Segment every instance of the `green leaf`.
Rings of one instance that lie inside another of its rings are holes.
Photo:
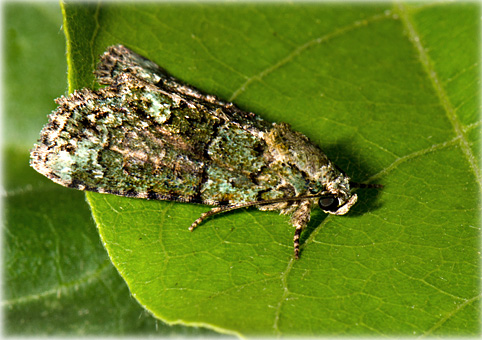
[[[329,216],[314,210],[308,229],[302,234],[302,258],[296,262],[292,256],[292,229],[286,216],[249,209],[212,217],[191,234],[186,228],[209,207],[178,203],[145,201],[91,193],[87,195],[103,241],[111,259],[133,295],[149,311],[164,322],[206,326],[220,332],[244,335],[480,335],[479,243],[480,183],[479,57],[478,52],[479,4],[314,4],[146,4],[111,4],[86,6],[78,4],[64,5],[65,25],[69,40],[70,86],[74,89],[92,82],[93,63],[108,45],[121,43],[161,65],[174,76],[271,121],[285,121],[317,143],[333,161],[358,182],[370,181],[386,185],[382,190],[359,189],[359,201],[346,216]]]

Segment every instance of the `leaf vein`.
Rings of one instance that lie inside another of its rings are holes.
[[[390,17],[392,13],[388,11],[381,14],[378,14],[366,19],[356,21],[351,24],[341,28],[339,28],[334,31],[309,41],[301,45],[293,50],[287,55],[276,63],[257,74],[250,77],[237,89],[233,93],[229,99],[229,101],[234,101],[241,93],[245,92],[248,86],[255,81],[260,81],[265,77],[274,71],[280,68],[313,46],[318,45],[349,32],[358,28]]]
[[[435,91],[456,134],[459,138],[461,148],[470,165],[472,171],[480,188],[482,185],[482,175],[479,168],[477,160],[472,151],[467,137],[462,124],[456,114],[456,110],[451,102],[449,97],[442,85],[442,84],[434,65],[422,43],[420,34],[417,31],[413,22],[403,4],[397,2],[396,9],[400,16],[402,22],[408,33],[411,42],[418,53],[419,59],[427,75],[430,80]]]

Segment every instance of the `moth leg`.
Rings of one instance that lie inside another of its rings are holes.
[[[190,231],[192,231],[208,217],[221,212],[229,210],[234,210],[229,208],[231,207],[215,207],[209,211],[201,214],[201,216],[193,222],[189,228]]]
[[[300,247],[300,240],[301,232],[303,231],[310,220],[311,214],[311,208],[312,204],[311,200],[306,200],[301,202],[297,209],[294,212],[291,217],[291,224],[296,228],[293,240],[294,244],[294,255],[296,259],[299,259]]]
[[[201,223],[208,217],[216,214],[230,211],[242,208],[253,206],[260,206],[279,203],[282,202],[284,203],[287,199],[285,198],[276,198],[278,199],[273,199],[261,201],[254,201],[250,202],[238,203],[231,205],[216,207],[205,213],[201,214],[201,216],[195,221],[192,224],[189,228],[190,231],[192,231]],[[283,209],[275,207],[276,210]],[[267,210],[273,210],[273,206],[271,208]]]

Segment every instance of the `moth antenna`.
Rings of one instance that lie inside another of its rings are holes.
[[[353,188],[383,188],[384,186],[380,184],[366,183],[362,183],[350,182],[350,186]]]

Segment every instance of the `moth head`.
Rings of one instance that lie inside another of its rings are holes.
[[[334,194],[325,196],[319,198],[318,204],[323,211],[327,213],[338,215],[343,215],[347,213],[351,207],[356,203],[357,199],[357,194],[351,194],[346,197],[339,195]]]

